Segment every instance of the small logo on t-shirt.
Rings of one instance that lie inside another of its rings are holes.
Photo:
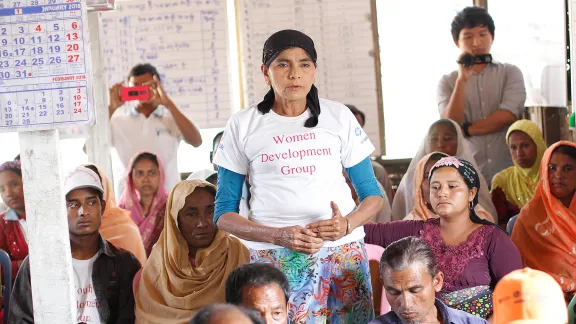
[[[218,149],[222,149],[220,150],[224,149],[224,146],[221,142],[218,147],[220,148]]]
[[[355,130],[355,134],[356,136],[360,136],[362,132],[360,127],[356,127]]]

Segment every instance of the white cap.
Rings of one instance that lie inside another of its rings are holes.
[[[101,182],[97,174],[93,171],[87,168],[83,167],[78,167],[68,174],[64,180],[64,195],[66,195],[73,190],[84,188],[91,188],[97,190],[103,194],[104,192]]]
[[[189,175],[186,180],[194,180],[196,179],[201,180],[205,180],[205,181],[210,177],[218,172],[212,169],[203,169],[198,171],[197,171]]]

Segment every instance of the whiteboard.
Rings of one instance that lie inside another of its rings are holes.
[[[93,116],[91,101],[90,72],[91,62],[85,1],[51,0],[24,0],[6,2],[0,12],[0,132],[9,132],[60,128],[75,125],[84,125],[92,122]]]
[[[378,98],[380,91],[377,80],[380,76],[373,56],[375,42],[372,15],[372,2],[368,0],[332,0],[328,1],[314,0],[237,0],[237,10],[241,56],[242,86],[245,106],[258,103],[269,89],[266,85],[260,67],[262,63],[262,49],[267,38],[275,32],[284,29],[295,29],[303,32],[313,39],[318,56],[318,68],[316,74],[316,84],[320,97],[347,104],[353,104],[367,115],[365,129],[376,149],[375,155],[381,155],[381,144],[382,108]]]
[[[117,10],[99,13],[101,30],[101,49],[105,58],[104,69],[108,87],[115,83],[126,80],[131,67],[141,63],[150,63],[155,66],[160,74],[164,87],[170,97],[183,113],[200,128],[224,127],[231,114],[233,97],[230,92],[229,67],[228,22],[226,2],[218,0],[187,1],[171,0],[145,1],[116,2]]]

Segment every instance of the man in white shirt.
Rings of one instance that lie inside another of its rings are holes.
[[[134,310],[134,298],[132,290],[133,278],[141,266],[136,257],[129,252],[118,249],[103,239],[98,232],[100,227],[102,217],[106,204],[103,198],[103,189],[98,175],[91,170],[79,166],[66,177],[64,183],[72,259],[74,280],[75,306],[77,310],[77,323],[95,324],[108,323],[134,323],[135,319]],[[25,258],[15,282],[10,302],[9,315],[9,323],[34,323],[34,319],[30,279],[29,259]]]
[[[136,101],[137,107],[123,112],[116,111],[126,103],[121,100],[121,90],[124,82],[116,83],[110,90],[109,116],[110,116],[112,144],[116,149],[120,162],[114,161],[116,191],[119,196],[122,192],[126,178],[125,170],[129,169],[128,162],[138,153],[145,151],[157,154],[165,166],[166,182],[166,188],[168,192],[181,180],[177,163],[177,151],[182,138],[189,144],[197,147],[202,144],[202,139],[198,129],[178,108],[167,95],[160,82],[160,76],[155,67],[149,64],[140,64],[132,68],[128,81],[129,86],[137,86],[148,85],[150,89],[150,99],[146,101]]]

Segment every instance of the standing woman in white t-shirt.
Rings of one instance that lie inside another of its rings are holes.
[[[291,286],[290,317],[294,323],[366,323],[373,318],[372,293],[368,261],[363,241],[364,235],[363,224],[381,208],[382,196],[375,179],[369,157],[374,147],[348,108],[342,104],[318,98],[318,92],[314,85],[317,56],[312,39],[300,32],[293,30],[284,30],[271,35],[264,45],[262,71],[270,90],[259,104],[237,113],[229,120],[215,158],[215,164],[219,165],[215,220],[218,227],[244,240],[251,252],[251,262],[267,262],[279,268],[287,275]],[[247,220],[238,214],[243,182],[249,171],[251,188],[251,212]],[[360,204],[356,206],[342,173],[342,166],[346,170],[359,196]]]

